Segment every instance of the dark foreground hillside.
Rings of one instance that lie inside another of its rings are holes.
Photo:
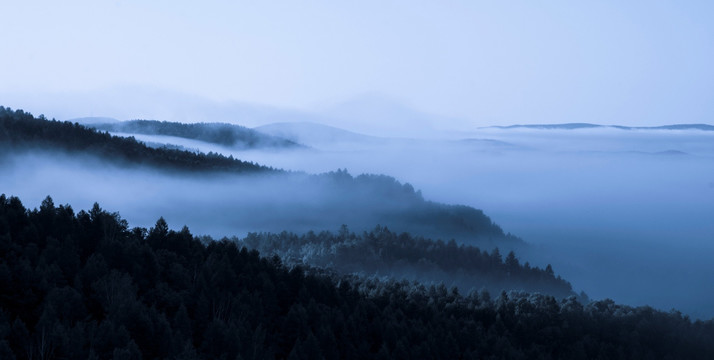
[[[425,287],[408,283],[382,282],[318,275],[298,267],[288,268],[277,258],[261,258],[258,252],[245,250],[228,241],[202,243],[185,228],[173,232],[161,218],[152,229],[132,228],[115,213],[106,212],[96,205],[89,211],[74,212],[70,205],[56,207],[48,197],[39,209],[27,210],[18,198],[0,197],[0,359],[335,359],[339,358],[548,359],[711,359],[714,355],[714,323],[693,321],[676,312],[664,313],[647,307],[631,308],[605,300],[582,305],[572,297],[559,301],[549,296],[510,292],[491,297],[487,292],[464,295],[441,286]]]

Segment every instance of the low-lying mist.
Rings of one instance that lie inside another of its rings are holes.
[[[216,152],[278,168],[318,173],[345,168],[352,174],[383,173],[412,184],[427,200],[472,206],[482,210],[504,229],[532,245],[517,253],[523,260],[542,267],[549,263],[579,291],[584,290],[592,299],[606,298],[633,305],[648,304],[664,310],[675,308],[697,317],[713,317],[714,288],[709,284],[714,276],[714,265],[710,260],[714,252],[714,144],[713,132],[686,130],[646,130],[593,129],[571,130],[483,129],[473,133],[455,133],[439,139],[336,138],[332,141],[301,139],[308,148],[293,149],[244,150],[175,137],[136,135],[137,139],[155,144],[170,143],[189,149]],[[294,174],[289,185],[281,178],[252,175],[215,175],[189,176],[143,168],[123,168],[94,159],[45,153],[27,153],[4,156],[0,176],[1,192],[20,196],[28,207],[38,206],[46,195],[51,195],[57,203],[69,203],[76,209],[87,209],[96,201],[107,210],[118,211],[134,226],[151,227],[159,216],[164,216],[172,227],[188,225],[194,233],[221,236],[241,236],[253,231],[281,231],[334,230],[343,223],[358,232],[386,222],[383,213],[363,211],[355,218],[357,207],[343,205],[362,201],[360,195],[331,192],[309,175]],[[408,205],[384,201],[374,208],[396,206],[395,211],[407,210]],[[450,238],[431,232],[432,237]]]
[[[640,130],[594,129],[571,130],[484,129],[470,134],[456,134],[448,139],[432,140],[388,139],[361,142],[305,143],[313,148],[293,151],[244,151],[215,147],[210,149],[277,168],[317,172],[346,168],[352,173],[383,173],[411,183],[430,200],[468,205],[481,209],[503,228],[532,244],[528,253],[520,252],[525,259],[541,266],[549,263],[579,291],[584,290],[593,298],[609,298],[632,305],[648,304],[666,310],[676,308],[694,316],[708,318],[714,316],[714,289],[711,284],[714,273],[714,200],[714,133],[695,130]],[[201,143],[190,143],[188,147],[205,149]]]
[[[243,236],[249,232],[297,232],[335,230],[343,224],[358,233],[372,229],[379,224],[395,231],[436,238],[454,238],[488,247],[498,244],[505,250],[523,243],[518,239],[507,235],[479,210],[463,206],[453,206],[426,201],[410,184],[402,184],[387,176],[371,175],[352,176],[343,170],[317,175],[303,173],[273,172],[232,173],[212,171],[193,172],[162,169],[121,162],[75,153],[53,153],[37,150],[21,150],[0,158],[2,193],[21,197],[32,206],[49,194],[58,203],[71,205],[78,209],[87,209],[96,201],[106,209],[120,211],[133,226],[149,227],[161,216],[175,226],[187,225],[196,233],[215,237]]]
[[[341,201],[334,192],[307,175],[231,175],[216,173],[196,175],[159,171],[144,167],[122,167],[103,163],[99,159],[37,152],[3,158],[3,171],[0,177],[3,193],[19,196],[30,207],[37,206],[45,196],[50,195],[58,205],[68,203],[78,210],[90,208],[94,202],[111,211],[116,210],[134,226],[150,227],[161,215],[174,227],[188,225],[194,233],[210,235],[216,238],[235,235],[242,236],[251,231],[282,231],[333,230],[343,223],[359,229],[369,229],[379,223],[378,214],[369,219],[351,217],[363,204],[355,203],[354,208],[334,206]]]

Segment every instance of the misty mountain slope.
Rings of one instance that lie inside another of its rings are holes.
[[[198,140],[225,146],[245,149],[267,147],[284,148],[299,147],[300,145],[293,141],[259,132],[245,127],[223,123],[195,123],[187,124],[175,122],[148,120],[132,120],[116,123],[96,124],[90,125],[98,130],[134,134],[163,135]]]
[[[93,198],[137,214],[132,220],[142,224],[159,214],[172,216],[208,234],[227,236],[253,231],[289,231],[328,230],[345,223],[357,231],[372,229],[377,224],[423,236],[481,243],[483,247],[502,246],[516,246],[523,241],[506,233],[480,210],[465,206],[449,205],[427,201],[408,184],[402,184],[388,176],[368,175],[352,176],[344,170],[317,175],[283,172],[216,154],[197,153],[164,148],[153,149],[132,139],[113,136],[74,124],[38,119],[27,113],[1,108],[0,113],[0,146],[7,148],[2,179],[9,190],[32,197],[51,193],[71,199],[88,198],[89,191],[97,196]]]
[[[509,249],[525,244],[517,237],[506,233],[486,215],[482,211],[469,206],[444,204],[425,200],[420,192],[407,183],[403,184],[388,176],[382,175],[364,175],[353,176],[343,169],[333,172],[310,176],[300,181],[298,187],[304,190],[316,188],[314,196],[320,202],[306,201],[306,209],[313,209],[317,218],[311,218],[316,222],[320,222],[319,218],[331,218],[334,224],[348,224],[357,231],[371,230],[375,224],[385,225],[398,231],[409,232],[427,237],[445,239],[455,238],[466,242],[477,243],[486,248],[501,246]],[[311,215],[303,213],[301,218],[309,219]]]
[[[249,233],[244,239],[234,239],[240,245],[257,250],[266,256],[278,255],[286,265],[306,265],[329,269],[339,273],[405,279],[422,283],[443,283],[450,287],[457,286],[463,293],[485,289],[492,293],[499,293],[503,290],[519,290],[547,294],[562,298],[575,295],[570,284],[554,274],[550,264],[545,270],[525,264],[520,264],[512,250],[504,260],[497,247],[489,253],[472,246],[459,245],[453,240],[447,242],[415,237],[407,233],[398,234],[381,226],[360,235],[350,232],[344,224],[337,234],[329,232],[309,232],[301,236],[293,233],[283,232],[278,234],[264,233]]]
[[[0,195],[0,330],[0,358],[9,359],[57,358],[62,359],[254,359],[258,358],[299,359],[469,359],[492,358],[542,359],[613,359],[618,358],[711,359],[714,354],[714,324],[711,320],[694,322],[677,311],[663,312],[647,307],[622,306],[609,299],[582,305],[574,296],[559,300],[551,296],[505,291],[493,296],[485,291],[462,294],[457,289],[406,282],[378,281],[322,273],[309,268],[285,266],[279,257],[267,258],[229,241],[203,242],[184,227],[180,231],[172,230],[162,217],[150,228],[133,228],[116,213],[108,212],[95,203],[90,209],[77,212],[69,205],[56,206],[49,196],[34,210],[26,209],[19,198]]]
[[[148,147],[134,139],[114,136],[76,124],[33,117],[30,113],[26,113],[21,110],[12,111],[8,108],[0,107],[0,145],[21,151],[27,149],[59,150],[101,157],[109,161],[154,166],[175,170],[248,172],[274,171],[272,169],[217,154],[206,154],[189,152],[166,148],[154,148]]]

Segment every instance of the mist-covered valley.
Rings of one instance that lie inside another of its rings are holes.
[[[2,19],[0,69],[0,360],[68,359],[381,359],[714,359],[714,57],[714,1],[487,2],[483,1],[236,2],[72,1],[0,1]]]
[[[501,355],[508,351],[530,357],[545,353],[562,353],[563,358],[588,358],[590,354],[656,354],[701,358],[711,353],[712,321],[691,321],[709,316],[710,243],[700,236],[709,226],[693,210],[708,211],[712,203],[691,193],[697,183],[710,176],[707,152],[654,151],[646,146],[628,148],[622,139],[604,141],[602,151],[592,133],[568,142],[566,134],[533,133],[510,139],[507,133],[448,138],[412,139],[365,137],[332,128],[311,126],[303,135],[327,132],[305,146],[230,146],[175,136],[122,133],[118,137],[68,122],[53,121],[0,107],[0,183],[4,194],[0,195],[0,285],[9,292],[0,299],[17,316],[9,319],[0,311],[0,325],[10,333],[0,343],[0,354],[54,352],[72,357],[140,355],[151,358],[200,355],[209,359],[221,354],[283,358],[296,352],[303,358],[328,351],[332,358],[369,358],[377,352],[441,358],[464,353]],[[509,234],[477,207],[484,203],[507,224],[533,239],[524,239]],[[380,171],[399,175],[352,175],[344,169],[321,174],[319,167],[337,163],[362,171]],[[423,337],[425,345],[407,351],[396,333]],[[707,150],[698,133],[681,148]],[[680,223],[674,227],[658,222],[664,216]],[[679,187],[657,198],[663,185]],[[689,234],[688,242],[672,242],[680,233]],[[410,176],[421,190],[403,181]],[[688,225],[676,216],[689,215]],[[372,344],[353,349],[350,344]]]
[[[466,133],[454,133],[431,138],[395,138],[367,136],[310,124],[277,124],[264,127],[272,135],[278,134],[308,147],[293,150],[277,149],[244,150],[182,139],[135,134],[137,139],[155,143],[169,143],[204,151],[214,151],[278,168],[316,173],[345,168],[352,174],[371,173],[387,174],[420,190],[426,199],[453,204],[463,204],[481,209],[506,231],[523,239],[529,246],[520,252],[522,258],[540,266],[550,264],[579,291],[584,291],[593,298],[612,298],[620,302],[637,305],[647,304],[666,310],[676,308],[696,317],[714,317],[710,304],[714,299],[714,289],[708,285],[714,274],[714,265],[710,261],[714,245],[714,132],[695,129],[664,130],[622,129],[613,127],[576,129],[482,128]]]
[[[173,226],[188,225],[194,233],[220,237],[244,236],[251,232],[280,232],[335,231],[342,223],[358,234],[380,224],[395,231],[476,245],[488,251],[497,246],[504,252],[515,248],[520,260],[542,268],[551,263],[559,275],[572,282],[575,292],[583,291],[594,299],[611,298],[630,305],[651,305],[664,310],[674,308],[704,319],[713,314],[707,304],[714,299],[714,290],[704,285],[714,274],[714,267],[709,261],[714,230],[710,214],[714,213],[714,171],[710,165],[714,132],[699,130],[628,130],[615,128],[577,129],[512,129],[484,128],[465,133],[440,134],[431,138],[401,138],[369,136],[316,124],[296,123],[260,126],[267,135],[303,146],[235,146],[170,135],[117,132],[113,134],[132,137],[157,149],[174,148],[196,153],[217,153],[293,173],[186,173],[163,170],[149,164],[132,165],[88,152],[80,153],[32,147],[4,153],[0,178],[5,193],[19,196],[32,207],[50,194],[57,203],[69,203],[79,209],[90,208],[95,201],[107,209],[115,209],[134,226],[150,227],[161,215]],[[460,204],[482,210],[499,226],[489,235],[490,218],[479,231],[470,232],[453,225],[465,217],[460,213],[442,223],[429,200],[445,204]],[[357,176],[361,174],[386,174],[396,179],[382,176]],[[520,237],[504,237],[504,232]]]
[[[117,165],[95,157],[52,153],[43,151],[32,151],[2,158],[3,173],[0,177],[6,193],[19,196],[29,203],[41,201],[50,194],[57,203],[68,203],[80,209],[90,208],[95,201],[109,209],[116,209],[135,226],[149,227],[161,216],[171,223],[180,226],[187,225],[197,233],[219,238],[229,236],[243,236],[249,232],[313,231],[336,230],[342,223],[359,233],[381,224],[397,231],[408,231],[425,236],[435,236],[441,233],[463,240],[472,239],[474,243],[497,244],[501,239],[507,248],[518,242],[515,238],[507,239],[498,227],[476,210],[426,202],[409,184],[403,185],[388,177],[372,175],[354,177],[343,171],[314,175],[301,173],[235,174],[212,173],[204,174],[190,174],[161,171],[147,167],[132,167]],[[484,227],[473,230],[459,226],[459,221],[470,221],[472,212]]]
[[[477,141],[396,141],[393,146],[356,148],[352,151],[305,152],[290,158],[270,153],[250,152],[242,157],[275,166],[293,165],[302,170],[319,171],[321,166],[340,163],[352,171],[386,173],[401,179],[407,179],[428,198],[448,203],[460,203],[480,208],[507,231],[517,235],[533,246],[526,259],[540,264],[551,263],[579,289],[596,298],[610,298],[630,304],[648,304],[664,309],[677,308],[693,315],[707,318],[713,316],[714,289],[709,284],[714,275],[714,264],[710,261],[714,248],[714,133],[697,130],[630,130],[608,129],[558,130],[507,130],[485,129],[471,135]]]

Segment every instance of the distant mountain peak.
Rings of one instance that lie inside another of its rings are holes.
[[[333,126],[310,122],[279,122],[256,127],[253,129],[262,133],[279,137],[307,145],[312,145],[328,143],[337,143],[375,141],[381,138],[362,134],[346,130]]]
[[[417,109],[402,101],[388,96],[372,93],[366,93],[329,106],[322,109],[321,113],[335,125],[369,135],[396,137],[422,137],[433,134],[435,125],[450,120],[443,117],[427,113]]]

